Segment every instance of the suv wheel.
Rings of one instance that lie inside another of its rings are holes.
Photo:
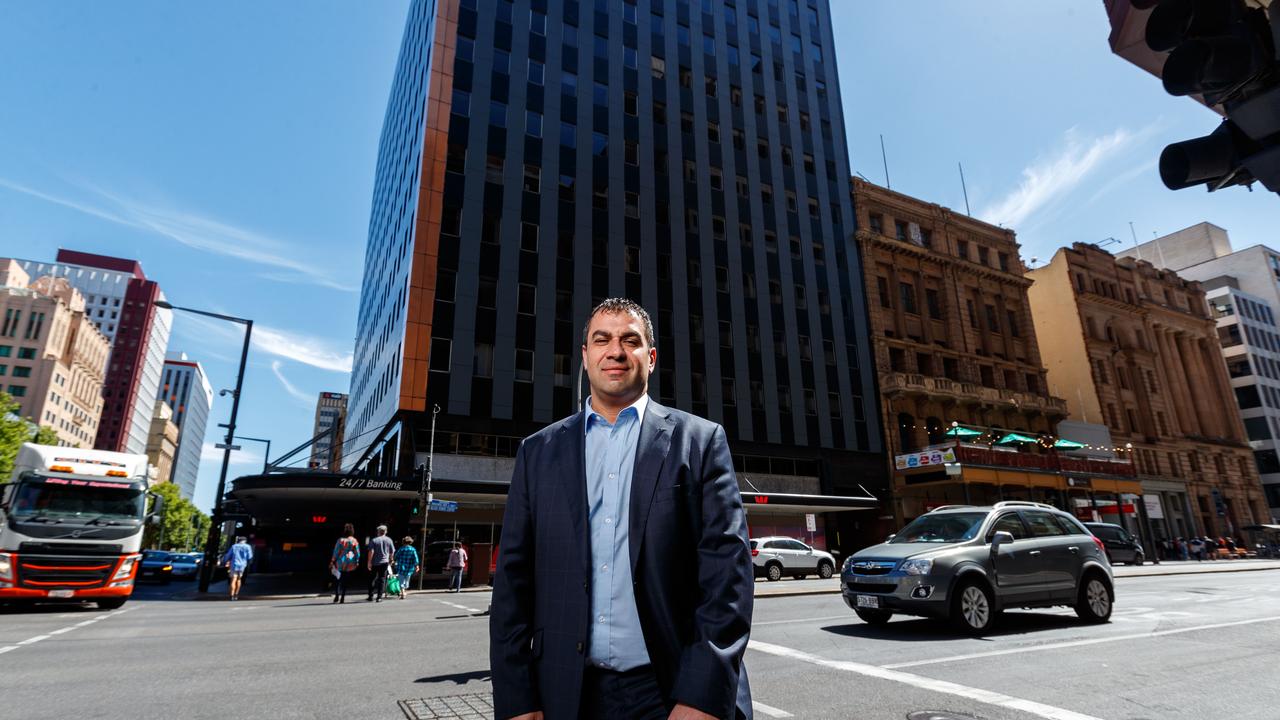
[[[883,609],[856,609],[855,612],[858,617],[866,623],[870,625],[881,626],[889,622],[893,614],[892,611]]]
[[[782,569],[781,564],[775,562],[767,565],[766,568],[766,577],[768,581],[773,582],[781,580],[782,576]]]
[[[828,579],[833,576],[834,570],[832,563],[824,561],[819,563],[818,572],[819,577],[823,579]]]
[[[1079,590],[1075,611],[1081,619],[1091,623],[1100,623],[1107,622],[1112,612],[1113,598],[1111,587],[1099,574],[1094,573],[1086,576]]]
[[[981,634],[990,630],[995,623],[996,613],[991,593],[982,583],[974,580],[963,580],[956,586],[952,602],[951,620],[961,630],[970,634]]]

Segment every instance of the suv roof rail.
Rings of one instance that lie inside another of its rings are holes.
[[[1059,509],[1049,504],[1030,501],[1013,500],[1015,501],[1003,501],[997,502],[994,506],[995,508],[1012,507],[1031,507],[1050,510],[1057,510]]]
[[[946,510],[976,507],[972,505],[956,504],[950,505],[945,505],[934,508],[928,512],[934,512],[942,510]]]

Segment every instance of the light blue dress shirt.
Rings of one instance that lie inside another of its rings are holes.
[[[629,556],[629,523],[631,484],[641,426],[648,403],[648,395],[643,395],[636,403],[620,412],[614,425],[592,410],[590,397],[585,404],[585,458],[592,567],[591,598],[591,628],[587,660],[593,666],[618,671],[625,671],[649,664],[650,660],[645,644],[635,599]]]

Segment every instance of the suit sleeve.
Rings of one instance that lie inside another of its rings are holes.
[[[495,718],[502,720],[541,709],[534,672],[531,646],[534,603],[534,552],[535,538],[525,465],[526,448],[523,444],[518,452],[505,510],[495,575],[490,622],[490,656]]]
[[[694,616],[695,638],[682,652],[677,682],[673,692],[675,700],[721,718],[733,717],[743,656],[748,642],[754,600],[754,584],[745,517],[726,436],[722,428],[717,425],[704,452],[701,485],[701,527],[697,545],[698,581],[701,595]]]

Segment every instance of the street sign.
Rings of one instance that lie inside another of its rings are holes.
[[[215,448],[220,449],[230,449],[236,451],[241,450],[241,445],[230,445],[223,443],[215,444]]]
[[[432,511],[441,512],[456,512],[458,509],[458,503],[454,501],[432,500],[428,508]]]
[[[806,526],[808,532],[816,532],[816,515],[811,513],[806,515]]]

